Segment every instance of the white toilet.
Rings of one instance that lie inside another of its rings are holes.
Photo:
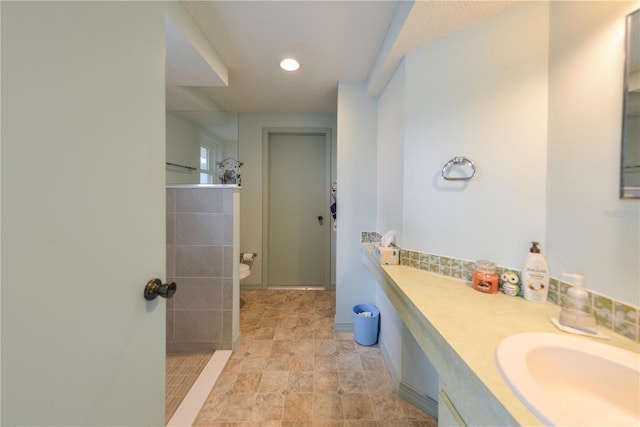
[[[251,268],[255,258],[258,255],[255,253],[242,253],[240,257],[239,270],[239,277],[240,281],[250,276],[251,272]],[[240,308],[242,308],[245,304],[244,299],[240,298],[239,300]]]
[[[255,253],[247,252],[241,254],[240,258],[239,271],[239,279],[241,280],[246,278],[250,276],[251,272],[251,268],[255,258],[258,255]]]
[[[250,276],[251,272],[251,269],[249,265],[240,262],[239,267],[239,279],[241,280],[246,278]]]

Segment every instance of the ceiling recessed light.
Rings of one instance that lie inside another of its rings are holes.
[[[280,66],[283,70],[288,71],[295,71],[299,69],[300,65],[298,61],[292,58],[285,58],[280,62]]]

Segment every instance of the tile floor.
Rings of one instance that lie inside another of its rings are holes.
[[[352,333],[334,333],[335,292],[310,290],[271,290],[267,291],[241,291],[241,297],[247,302],[242,309],[240,322],[243,339],[241,346],[230,358],[195,421],[194,426],[264,426],[328,427],[339,426],[403,427],[408,426],[437,426],[436,420],[398,396],[378,346],[365,347],[355,344]]]
[[[169,420],[183,399],[210,358],[213,353],[166,353],[166,391],[165,420]]]

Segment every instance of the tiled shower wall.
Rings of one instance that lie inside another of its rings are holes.
[[[177,290],[173,298],[167,300],[167,352],[198,352],[232,348],[233,288],[233,197],[234,189],[205,186],[167,187],[167,280],[174,280],[177,284]]]

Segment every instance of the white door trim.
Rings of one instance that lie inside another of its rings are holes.
[[[323,214],[324,217],[330,224],[331,220],[330,205],[331,201],[330,195],[331,177],[331,156],[332,128],[280,128],[268,127],[263,129],[262,142],[262,252],[263,256],[262,265],[262,289],[265,290],[269,288],[269,143],[270,135],[275,134],[306,135],[323,135],[325,139],[325,186],[326,190]],[[324,274],[325,290],[331,289],[331,227],[328,227],[325,237],[325,263]]]

